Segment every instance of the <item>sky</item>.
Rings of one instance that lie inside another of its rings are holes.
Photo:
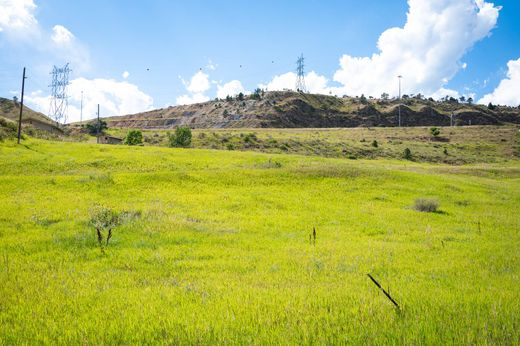
[[[391,0],[310,0],[292,1],[266,0],[253,2],[244,0],[187,1],[167,0],[0,0],[0,97],[20,97],[22,70],[27,67],[25,102],[31,107],[48,115],[50,105],[51,69],[69,63],[72,70],[67,91],[69,104],[67,122],[94,118],[99,103],[102,116],[122,115],[182,104],[196,103],[252,91],[257,88],[272,90],[294,89],[296,82],[296,60],[302,53],[305,58],[305,82],[309,92],[332,95],[367,96],[379,97],[384,92],[396,97],[399,92],[398,76],[402,75],[402,94],[421,94],[438,99],[445,96],[473,98],[476,102],[520,106],[520,0]],[[83,113],[79,110],[83,98]]]

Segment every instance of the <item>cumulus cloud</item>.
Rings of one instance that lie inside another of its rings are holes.
[[[0,0],[0,32],[13,33],[32,32],[37,29],[38,23],[34,15],[36,8],[36,6],[32,0]]]
[[[122,73],[122,77],[125,79],[127,79],[130,75],[131,74],[127,71],[125,71]]]
[[[55,25],[52,30],[52,34],[51,39],[57,44],[67,44],[73,41],[75,37],[74,36],[68,29],[61,25]]]
[[[247,92],[240,81],[236,80],[234,80],[222,85],[217,85],[217,97],[223,99],[227,97],[228,96],[234,96],[240,94],[238,93],[242,93],[246,94]]]
[[[496,24],[499,14],[500,8],[481,0],[408,0],[409,8],[406,24],[401,28],[391,28],[382,33],[377,44],[379,52],[369,57],[354,57],[344,54],[340,59],[340,68],[334,75],[334,81],[339,82],[345,94],[362,94],[378,96],[383,92],[392,92],[396,95],[397,75],[403,75],[407,86],[406,93],[415,93],[432,94],[445,86],[463,66],[459,61],[475,43],[488,36]]]
[[[58,60],[62,64],[69,62],[72,64],[75,71],[80,72],[87,71],[90,67],[90,55],[88,50],[82,43],[77,40],[72,32],[62,25],[55,25],[50,31],[39,24],[35,16],[35,12],[37,7],[33,0],[0,0],[0,33],[4,34],[6,38],[10,40],[15,48],[19,45],[29,45],[32,50],[42,58],[51,57],[54,62]]]
[[[206,102],[210,100],[209,96],[205,95],[201,93],[195,93],[197,94],[187,95],[182,95],[178,97],[177,96],[176,103],[179,105],[186,105],[198,103]]]
[[[305,77],[308,92],[338,95],[364,95],[379,96],[384,92],[398,95],[398,74],[403,76],[403,94],[421,93],[432,97],[457,96],[458,92],[445,87],[460,69],[467,69],[467,64],[461,61],[466,52],[478,41],[490,35],[491,31],[496,25],[501,7],[481,0],[408,0],[409,7],[406,24],[402,27],[390,28],[381,34],[377,44],[378,52],[369,57],[355,57],[345,54],[339,60],[340,68],[335,72],[333,79],[337,86],[329,86],[329,80],[325,77],[312,72]],[[268,83],[259,86],[272,90],[295,89],[296,73],[289,72],[275,77]]]
[[[153,109],[153,98],[142,91],[135,85],[124,81],[122,82],[110,79],[94,79],[79,78],[72,80],[68,88],[69,99],[68,122],[80,121],[80,105],[81,99],[83,91],[83,120],[95,118],[97,110],[97,104],[100,104],[100,112],[103,117],[129,114],[147,111]],[[48,114],[50,103],[50,97],[43,94],[42,90],[30,94],[26,97],[28,105],[32,106],[37,110],[43,113]]]
[[[486,95],[478,101],[478,103],[485,104],[491,103],[496,104],[512,106],[516,106],[520,105],[520,58],[517,60],[512,60],[507,63],[508,68],[507,77],[501,81],[496,89],[491,93]]]
[[[188,93],[177,97],[176,102],[179,105],[184,105],[197,103],[209,101],[210,98],[205,94],[211,87],[209,75],[200,70],[191,77],[190,81],[186,81],[181,78],[182,81],[185,86]]]
[[[284,74],[276,76],[267,84],[260,84],[259,87],[270,91],[295,90],[296,86],[297,76],[295,72],[289,72]],[[336,92],[335,88],[329,87],[327,86],[329,81],[325,76],[320,75],[313,71],[312,71],[305,76],[305,81],[306,87],[308,92],[312,93],[323,94],[335,93]]]
[[[183,84],[185,85],[187,90],[192,93],[203,93],[209,90],[210,88],[210,84],[209,75],[201,71],[198,71],[198,72],[194,74],[189,82],[187,82],[183,80]]]

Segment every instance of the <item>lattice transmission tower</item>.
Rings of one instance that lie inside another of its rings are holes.
[[[306,92],[305,80],[304,75],[304,58],[303,54],[298,58],[297,63],[297,71],[296,69],[297,75],[296,90],[299,92]]]
[[[51,90],[51,99],[49,115],[58,123],[66,123],[67,119],[68,103],[67,87],[69,84],[69,75],[72,70],[69,67],[68,62],[64,67],[60,68],[54,66],[52,72],[50,73],[52,76],[52,81],[50,86]]]

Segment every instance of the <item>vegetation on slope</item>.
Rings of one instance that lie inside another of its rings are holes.
[[[438,128],[439,134],[433,135],[430,128],[366,128],[344,129],[231,129],[193,130],[192,147],[197,148],[232,150],[249,150],[270,153],[283,153],[354,159],[379,158],[401,159],[406,148],[410,149],[413,161],[455,164],[486,162],[499,162],[518,159],[520,144],[517,139],[520,127],[514,126],[474,126],[470,127],[448,127]],[[144,142],[148,145],[169,146],[168,131],[149,130],[143,132]],[[123,138],[129,130],[126,129],[110,129],[111,133]]]
[[[0,283],[0,340],[6,344],[42,343],[53,344],[384,344],[514,344],[520,337],[520,299],[517,287],[520,273],[519,237],[520,169],[518,160],[500,164],[457,167],[385,160],[359,161],[300,156],[206,150],[94,145],[27,140],[24,147],[9,141],[0,144]],[[91,210],[97,204],[132,217],[114,229],[110,243],[101,252],[91,220]],[[436,213],[417,212],[413,207],[418,198],[436,199],[440,206]],[[402,307],[399,313],[365,275],[371,273]],[[313,227],[318,231],[315,246],[308,243]]]
[[[390,127],[398,125],[399,104],[401,107],[401,122],[403,126],[448,126],[452,123],[457,126],[466,125],[494,125],[520,123],[520,108],[496,106],[488,107],[451,99],[438,100],[426,99],[419,94],[412,97],[407,96],[401,100],[385,98],[379,99],[361,97],[341,97],[278,91],[261,93],[242,97],[219,99],[208,102],[184,106],[170,107],[126,116],[105,118],[109,127],[152,129],[170,129],[180,126],[188,126],[194,128],[313,128],[354,127],[365,127],[369,126]]]

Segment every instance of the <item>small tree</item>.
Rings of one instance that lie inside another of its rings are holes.
[[[13,102],[15,106],[18,106],[18,97],[17,96],[13,96]]]
[[[409,148],[405,148],[403,154],[403,158],[407,160],[411,160],[412,158],[412,153],[410,149]]]
[[[430,134],[434,137],[438,137],[440,134],[440,129],[436,127],[432,127],[431,129],[430,127]]]
[[[360,98],[360,102],[363,104],[367,104],[368,103],[367,99],[363,93]]]
[[[377,148],[378,148],[378,144],[377,140],[373,140],[372,145],[372,147]]]
[[[178,127],[173,135],[169,134],[168,137],[169,137],[170,147],[189,147],[191,143],[192,137],[192,133],[190,128],[186,126],[184,127]]]
[[[497,107],[490,102],[488,105],[488,109],[491,110],[495,110],[496,108]]]
[[[470,97],[467,99],[467,103],[470,105],[472,105],[473,101],[474,101],[472,97]]]
[[[139,130],[133,130],[129,131],[125,139],[124,143],[128,145],[134,146],[135,145],[139,145],[143,143],[143,136],[141,131]]]
[[[237,97],[237,98],[239,101],[243,101],[244,99],[244,94],[241,92],[240,92]]]
[[[103,250],[103,246],[108,246],[109,241],[112,236],[112,231],[119,223],[119,215],[112,210],[106,207],[101,206],[97,206],[92,209],[90,213],[91,215],[89,224],[96,229],[97,237],[98,242]],[[106,237],[102,234],[106,232]]]

